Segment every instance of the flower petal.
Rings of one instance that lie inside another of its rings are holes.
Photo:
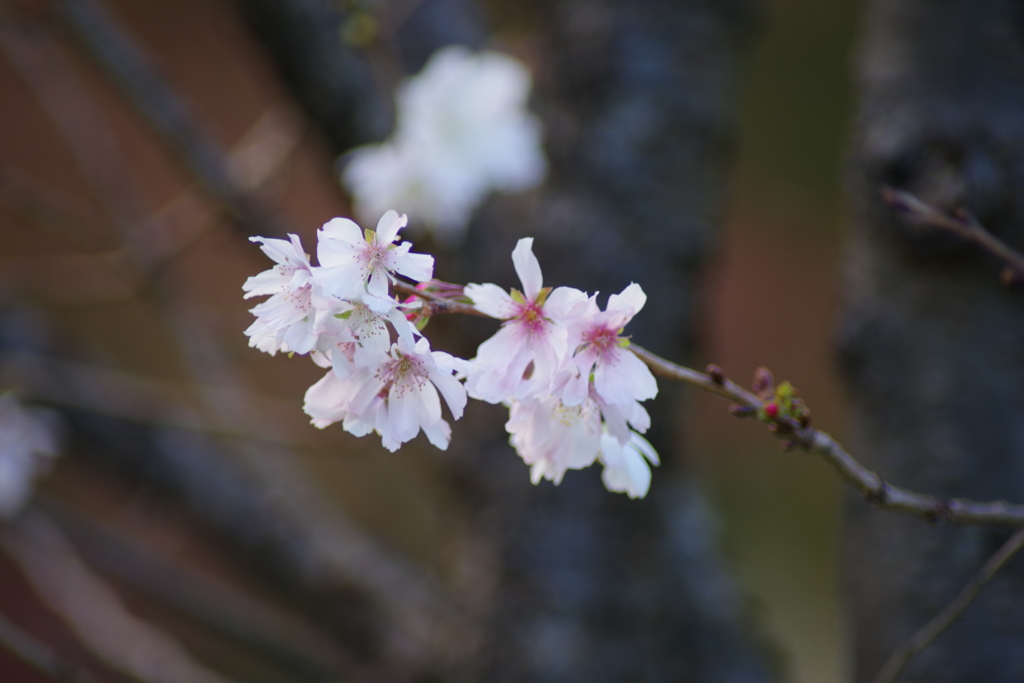
[[[464,293],[473,303],[477,310],[489,316],[500,319],[508,319],[514,317],[517,312],[517,307],[511,296],[495,284],[487,283],[483,284],[469,284],[465,286]]]
[[[423,426],[423,430],[431,444],[443,451],[447,449],[450,442],[451,434],[451,427],[445,420],[440,420],[433,424]]]
[[[418,282],[425,282],[431,279],[433,272],[434,264],[434,260],[433,256],[423,254],[405,253],[399,255],[395,260],[395,264],[393,270],[406,277]],[[406,241],[402,246],[409,245]]]
[[[445,371],[438,369],[434,369],[427,375],[443,396],[452,414],[453,418],[457,420],[461,418],[467,402],[467,394],[464,385]]]
[[[416,403],[418,399],[416,392],[404,390],[400,385],[396,384],[391,387],[388,396],[387,434],[400,443],[409,441],[416,436],[419,430],[419,424]]]
[[[326,223],[317,231],[318,241],[318,259],[321,266],[335,265],[330,262],[333,254],[328,253],[328,260],[325,261],[322,251],[325,241],[332,245],[331,253],[337,251],[344,255],[352,250],[363,251],[366,247],[365,239],[362,231],[356,223],[348,218],[333,218]]]
[[[394,242],[400,229],[407,225],[407,217],[405,214],[399,215],[395,210],[388,210],[381,218],[378,222],[376,229],[375,242],[379,245],[388,245]]]
[[[611,294],[605,311],[618,311],[627,314],[626,322],[639,312],[645,305],[647,298],[640,285],[632,283],[619,294]]]
[[[512,257],[515,269],[523,287],[523,291],[527,299],[534,301],[542,288],[542,276],[539,263],[532,251],[533,238],[521,238],[512,253]]]

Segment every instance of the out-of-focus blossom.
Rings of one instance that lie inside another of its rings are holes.
[[[58,447],[52,424],[42,412],[24,409],[12,393],[0,394],[0,517],[11,518],[24,506],[31,494],[35,480],[49,468],[52,458],[57,455]]]
[[[567,287],[543,288],[540,266],[532,251],[533,238],[522,238],[512,253],[514,266],[523,286],[523,293],[513,289],[510,295],[494,284],[467,284],[464,291],[480,312],[505,321],[497,333],[479,347],[466,383],[470,396],[493,403],[550,393],[552,380],[561,369],[569,349],[567,325],[574,317],[586,309],[587,297],[582,291]]]
[[[474,53],[464,47],[450,46],[435,53],[421,73],[400,85],[396,94],[396,131],[384,144],[365,146],[354,151],[343,175],[343,181],[353,194],[358,215],[364,220],[392,207],[412,215],[419,223],[431,228],[439,240],[454,242],[460,240],[473,211],[490,191],[518,192],[538,185],[546,175],[546,163],[542,149],[540,123],[525,109],[531,85],[529,71],[515,58],[493,52]]]

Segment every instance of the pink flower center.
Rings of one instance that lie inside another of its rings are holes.
[[[372,272],[382,265],[386,254],[388,245],[378,245],[374,243],[367,243],[367,247],[364,253],[363,257],[365,261],[365,268],[367,272]]]
[[[588,330],[584,335],[582,344],[592,347],[598,356],[603,360],[608,360],[612,358],[614,350],[618,348],[619,340],[620,339],[616,331],[603,326],[597,326]]]
[[[546,320],[543,315],[542,309],[535,302],[531,301],[524,304],[519,305],[519,313],[515,318],[520,324],[524,326],[531,335],[541,335],[545,332]]]
[[[384,384],[382,391],[389,391],[394,387],[400,395],[411,389],[423,386],[427,381],[427,373],[419,359],[408,356],[401,356],[397,359],[386,362],[378,373],[378,377]]]

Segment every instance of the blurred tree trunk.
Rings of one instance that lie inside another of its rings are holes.
[[[569,285],[610,294],[637,280],[649,295],[648,308],[628,330],[641,345],[685,362],[695,337],[698,275],[716,239],[734,140],[734,96],[740,65],[753,34],[757,5],[751,0],[725,2],[650,0],[483,3],[503,35],[525,35],[536,66],[535,109],[544,121],[551,172],[545,187],[529,196],[494,197],[479,211],[461,250],[438,254],[438,276],[453,281],[516,284],[510,254],[518,238],[534,234],[547,285]],[[638,502],[603,490],[598,468],[568,474],[560,487],[530,485],[528,471],[507,443],[504,408],[476,404],[458,425],[445,468],[467,521],[457,594],[473,596],[484,642],[469,675],[473,680],[570,682],[699,680],[708,683],[761,682],[772,677],[743,624],[743,602],[718,554],[713,518],[679,461],[686,448],[680,394],[666,384],[651,410],[656,427],[650,437],[665,459],[648,498]],[[412,71],[419,68],[433,50],[447,43],[487,44],[479,6],[465,0],[429,0],[419,4],[396,36],[402,59]],[[492,321],[440,320],[430,323],[435,345],[468,355],[494,328]],[[262,3],[245,0],[250,12]]]
[[[1024,501],[1024,293],[1000,287],[996,263],[958,240],[910,225],[879,201],[880,184],[900,187],[943,209],[969,208],[989,230],[1019,249],[1024,247],[1024,4],[1007,0],[928,2],[924,0],[877,1],[870,3],[862,56],[859,122],[853,150],[852,195],[855,207],[839,344],[855,411],[852,451],[892,482],[935,494]],[[845,541],[846,577],[854,629],[856,681],[870,681],[890,652],[938,612],[1009,534],[1001,529],[947,527],[871,509],[860,501],[850,501]],[[901,681],[1024,681],[1024,560],[1017,558],[998,575],[959,621],[910,664]]]

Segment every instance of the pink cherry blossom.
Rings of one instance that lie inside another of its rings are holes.
[[[384,361],[392,344],[392,335],[389,325],[399,337],[405,337],[410,346],[414,344],[413,336],[418,333],[405,316],[405,311],[398,305],[383,315],[376,312],[364,304],[336,300],[324,315],[320,316],[321,321],[317,328],[318,336],[317,346],[312,355],[313,360],[322,367],[332,367],[339,378],[344,379],[356,369],[365,367],[374,368]]]
[[[561,399],[568,404],[580,403],[588,394],[593,372],[593,388],[604,403],[618,405],[654,398],[657,394],[656,380],[647,366],[628,350],[628,340],[621,336],[624,327],[645,304],[646,296],[640,286],[634,283],[626,287],[621,294],[610,296],[606,311],[600,312],[591,299],[587,315],[577,318],[570,327],[570,338],[576,349],[572,359],[575,370],[573,377],[566,385]]]
[[[494,403],[514,397],[522,399],[547,392],[554,377],[562,367],[568,352],[568,338],[567,323],[586,308],[587,297],[583,292],[569,287],[543,288],[540,266],[532,251],[533,238],[522,238],[512,253],[514,266],[523,286],[522,292],[513,289],[510,295],[494,284],[468,284],[464,292],[481,312],[505,321],[499,331],[479,347],[466,385],[471,397]]]
[[[318,275],[326,293],[340,299],[358,300],[381,314],[393,308],[396,302],[389,294],[389,284],[395,272],[419,282],[430,280],[433,269],[433,256],[409,253],[411,243],[394,244],[398,233],[407,223],[407,217],[392,210],[385,213],[378,223],[376,231],[367,230],[364,234],[356,223],[346,218],[335,218],[325,224],[318,232],[319,243],[317,253],[322,272]]]
[[[431,443],[442,450],[446,449],[450,440],[450,425],[442,418],[439,394],[444,398],[455,420],[461,417],[467,400],[465,389],[453,374],[465,369],[459,360],[445,353],[431,351],[427,339],[421,338],[412,345],[410,336],[401,335],[383,361],[375,368],[360,368],[343,380],[332,371],[307,391],[305,410],[313,419],[313,424],[322,428],[334,422],[343,421],[343,428],[359,437],[375,430],[381,437],[383,445],[393,452],[416,436],[422,428]]]

